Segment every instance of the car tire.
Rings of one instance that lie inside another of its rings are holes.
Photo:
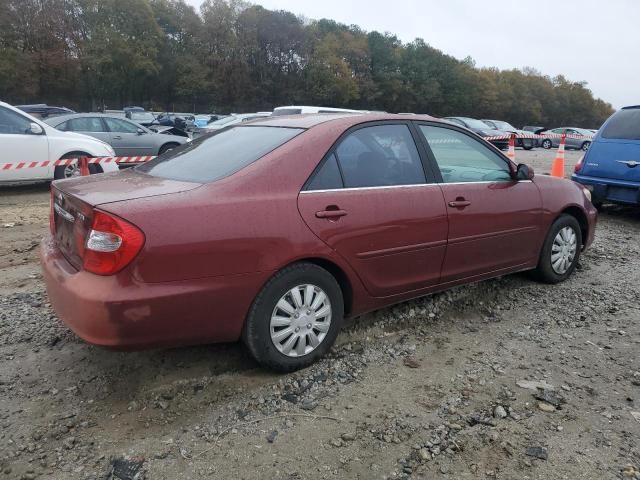
[[[551,149],[553,145],[551,140],[549,139],[544,139],[541,145],[544,149]]]
[[[522,144],[522,147],[525,151],[529,151],[533,149],[534,147],[534,142],[535,141],[531,140],[528,142],[523,139],[521,140]]]
[[[294,264],[276,273],[266,284],[253,302],[244,326],[243,339],[248,349],[257,362],[279,372],[290,372],[309,366],[327,353],[332,346],[342,325],[344,313],[344,303],[342,290],[334,277],[326,270],[315,264],[303,262]],[[297,289],[297,300],[293,297]],[[320,317],[328,311],[328,316]],[[281,304],[286,310],[280,309]],[[306,287],[313,287],[312,291]],[[311,345],[317,341],[316,346]]]
[[[54,179],[57,180],[71,178],[78,176],[79,168],[77,165],[62,165],[60,166],[56,166],[54,170]],[[92,156],[84,152],[72,152],[62,156],[61,159],[77,158],[85,156],[86,157],[90,157]],[[95,164],[88,164],[89,173],[92,174],[101,173],[102,169],[99,165]]]
[[[575,269],[579,261],[582,245],[582,235],[579,223],[576,218],[570,215],[564,214],[557,219],[553,223],[550,228],[542,248],[537,267],[534,271],[535,276],[541,281],[552,284],[558,283],[567,279]],[[574,244],[574,248],[570,247]],[[562,260],[566,258],[566,262]]]
[[[587,151],[589,148],[592,142],[586,141],[582,143],[581,148],[582,151]]]
[[[175,143],[167,143],[169,144],[162,145],[162,146],[159,151],[159,154],[157,155],[161,155],[179,146],[179,144]]]

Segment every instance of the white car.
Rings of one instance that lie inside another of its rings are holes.
[[[111,146],[95,138],[72,132],[62,132],[6,103],[0,102],[0,184],[68,178],[79,174],[78,165],[56,166],[50,163],[45,166],[40,165],[30,168],[26,165],[16,169],[14,164],[51,161],[66,158],[76,158],[82,156],[95,157],[116,156]],[[90,173],[118,171],[117,163],[89,164]],[[6,164],[13,164],[9,168]]]
[[[329,107],[307,106],[281,106],[283,107],[278,107],[273,110],[273,116],[286,115],[308,114],[325,113],[371,113],[370,111],[335,108]]]

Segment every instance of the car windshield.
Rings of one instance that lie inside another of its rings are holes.
[[[470,118],[462,118],[462,121],[470,128],[485,130],[490,129],[490,127],[482,121]]]
[[[593,132],[591,130],[579,128],[574,128],[574,130],[578,132],[580,134],[586,136],[592,136],[593,134]]]
[[[177,180],[202,183],[211,182],[228,176],[242,169],[290,140],[301,133],[304,129],[275,127],[253,126],[236,126],[225,128],[198,138],[166,153],[147,163],[135,169],[153,176]]]

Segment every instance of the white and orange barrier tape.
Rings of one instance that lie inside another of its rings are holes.
[[[157,157],[154,156],[122,156],[120,157],[88,157],[61,159],[56,160],[25,162],[0,163],[0,170],[15,170],[31,168],[39,168],[53,166],[65,166],[77,163],[83,159],[81,158],[86,158],[88,164],[112,163],[121,164],[131,164],[144,163]]]

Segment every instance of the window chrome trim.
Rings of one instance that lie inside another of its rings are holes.
[[[428,187],[448,185],[459,185],[482,184],[507,183],[512,183],[507,181],[480,181],[478,182],[450,182],[417,184],[403,185],[382,186],[360,187],[354,187],[330,189],[310,190],[301,190],[299,194],[320,193],[333,192],[366,190],[389,189],[423,187]],[[532,180],[520,180],[512,182],[516,183],[533,183]]]

